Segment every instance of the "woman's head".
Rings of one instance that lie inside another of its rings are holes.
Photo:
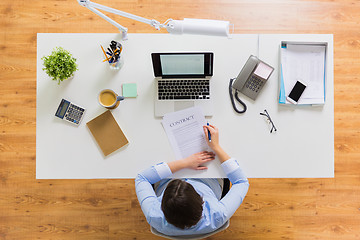
[[[173,225],[179,228],[184,229],[196,225],[201,218],[203,209],[203,200],[199,194],[195,190],[192,185],[180,179],[177,179],[170,182],[166,188],[163,197],[161,207],[167,221]]]

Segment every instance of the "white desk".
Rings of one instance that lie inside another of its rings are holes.
[[[78,179],[101,178],[134,178],[139,171],[155,163],[174,160],[173,153],[159,119],[154,117],[154,84],[150,52],[181,51],[214,51],[214,71],[212,92],[214,100],[214,115],[209,121],[220,128],[221,144],[226,151],[240,161],[248,177],[255,178],[270,177],[334,177],[334,153],[333,40],[332,35],[234,35],[232,39],[216,37],[190,36],[174,36],[167,34],[129,34],[129,41],[123,42],[125,63],[121,71],[113,71],[104,63],[100,44],[106,46],[114,39],[119,39],[119,34],[38,34],[37,49],[37,99],[36,178],[41,179],[58,179],[69,178]],[[322,107],[301,107],[291,108],[278,105],[278,86],[279,46],[280,40],[301,40],[328,42],[327,67],[326,104]],[[132,99],[125,99],[112,113],[129,140],[130,144],[105,158],[85,124],[89,121],[106,110],[97,103],[97,96],[100,90],[110,88],[121,94],[121,84],[131,82],[137,82],[139,97]],[[228,94],[229,79],[237,76],[250,54],[257,55],[276,69],[255,102],[241,95],[248,107],[246,114],[238,115],[233,111]],[[42,69],[42,57],[51,53],[52,49],[58,45],[70,51],[77,60],[79,69],[72,80],[58,84],[50,79]],[[62,97],[87,108],[86,114],[80,126],[76,127],[55,117],[54,114]],[[177,173],[175,177],[224,177],[217,161],[210,163],[207,171],[184,170]],[[259,114],[264,108],[268,110],[278,130],[275,134],[270,134],[265,123]]]

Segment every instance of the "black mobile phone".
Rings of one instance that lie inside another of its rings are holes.
[[[293,88],[287,98],[288,101],[294,104],[298,104],[297,103],[304,91],[306,87],[306,84],[298,80],[295,84]]]

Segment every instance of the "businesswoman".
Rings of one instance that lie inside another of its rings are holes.
[[[194,154],[186,158],[167,163],[160,163],[145,170],[138,174],[135,180],[136,193],[143,212],[149,224],[159,232],[165,235],[172,236],[194,235],[210,233],[215,231],[226,223],[235,212],[242,202],[248,190],[249,184],[247,179],[235,158],[231,158],[222,148],[219,143],[219,130],[214,126],[204,126],[204,133],[208,144],[214,152],[202,152]],[[207,168],[202,164],[215,159],[215,154],[218,156],[223,170],[232,183],[232,187],[222,199],[222,179],[193,179],[189,178],[183,179],[169,179],[173,173],[186,168],[194,169],[200,171]],[[209,142],[207,131],[210,131],[211,137],[211,142]]]

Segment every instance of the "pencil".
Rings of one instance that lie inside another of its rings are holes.
[[[102,45],[100,45],[105,57],[105,60],[110,61],[107,59],[109,59],[106,54],[106,53],[103,48]]]
[[[108,61],[112,58],[110,57],[105,59],[104,58],[103,62]]]

